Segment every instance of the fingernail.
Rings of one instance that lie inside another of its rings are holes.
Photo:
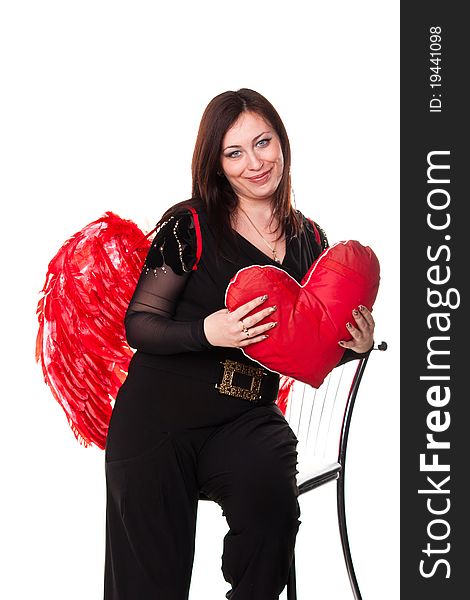
[[[267,333],[265,336],[264,334],[264,339],[268,338],[269,336]]]
[[[363,305],[359,305],[359,310],[363,311],[365,308]]]
[[[271,308],[271,309],[274,313],[275,310],[277,310],[277,306],[275,305],[274,304]]]
[[[352,312],[352,313],[354,316],[358,316],[359,313],[355,308]]]
[[[347,328],[351,328],[352,326],[350,322],[349,321],[346,325]]]
[[[271,327],[272,328],[276,326],[277,324],[277,322],[272,322]]]
[[[264,294],[261,298],[262,301],[265,301],[268,297],[267,293],[265,296]]]
[[[343,341],[339,341],[338,344],[342,346],[344,345],[344,342]]]

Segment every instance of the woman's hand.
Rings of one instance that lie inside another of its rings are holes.
[[[243,317],[265,302],[268,296],[266,295],[254,299],[242,305],[232,312],[225,308],[215,312],[207,316],[204,321],[204,330],[207,340],[214,346],[232,347],[241,348],[267,338],[269,336],[265,332],[275,326],[276,322],[272,321],[258,326],[254,326],[260,321],[274,312],[278,307],[272,306],[263,309],[246,318]]]
[[[360,305],[359,308],[352,311],[353,316],[356,322],[356,328],[352,323],[348,322],[346,326],[353,339],[350,341],[344,341],[342,340],[338,342],[341,347],[350,349],[357,353],[364,353],[370,350],[373,345],[374,338],[373,338],[375,323],[371,313],[365,306]]]

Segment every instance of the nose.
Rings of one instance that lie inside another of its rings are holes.
[[[255,171],[259,171],[262,167],[263,166],[263,162],[260,158],[254,151],[248,153],[248,168],[251,170]]]

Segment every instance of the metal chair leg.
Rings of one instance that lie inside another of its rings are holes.
[[[359,362],[349,394],[348,403],[343,421],[338,460],[342,467],[337,482],[337,506],[339,527],[341,540],[347,571],[355,600],[362,600],[352,561],[347,531],[345,504],[345,486],[346,456],[350,424],[355,401],[361,380],[368,361],[368,356]]]
[[[297,600],[296,581],[295,558],[295,553],[294,553],[291,564],[288,577],[287,586],[287,600]]]
[[[362,600],[362,597],[359,588],[358,582],[356,577],[352,560],[347,532],[346,516],[345,509],[344,478],[344,471],[342,471],[339,476],[337,483],[337,504],[339,528],[344,557],[349,578],[355,600]]]

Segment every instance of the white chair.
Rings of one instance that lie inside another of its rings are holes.
[[[298,439],[298,480],[299,496],[331,481],[337,481],[337,508],[339,532],[347,571],[355,600],[361,600],[361,595],[353,564],[348,537],[345,504],[345,486],[347,443],[353,409],[363,375],[370,356],[351,361],[333,369],[318,390],[297,381],[293,385],[288,402],[285,416]],[[287,600],[297,600],[295,556],[294,555],[287,585]],[[388,345],[383,342],[373,349],[385,351]]]

